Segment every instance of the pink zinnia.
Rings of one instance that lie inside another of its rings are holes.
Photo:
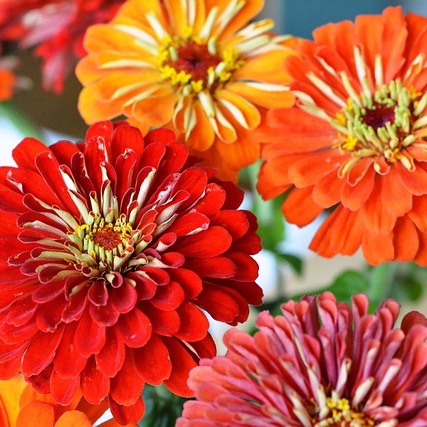
[[[403,318],[400,329],[394,326],[399,310],[397,302],[390,300],[384,302],[375,314],[368,314],[368,298],[363,295],[354,295],[352,307],[345,303],[338,303],[331,293],[326,292],[317,297],[305,297],[299,302],[290,301],[282,305],[282,315],[274,317],[267,312],[261,313],[257,320],[258,332],[253,336],[235,329],[229,331],[224,338],[228,351],[227,356],[201,360],[201,366],[194,368],[190,374],[189,385],[196,393],[197,401],[190,401],[185,404],[182,418],[177,422],[177,427],[223,427],[227,426],[266,427],[292,426],[317,427],[335,426],[358,427],[382,426],[420,427],[427,425],[427,322],[423,315],[414,311]]]

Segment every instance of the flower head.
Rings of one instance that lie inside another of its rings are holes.
[[[286,37],[273,35],[268,31],[274,26],[270,18],[247,24],[262,8],[264,0],[200,1],[157,0],[150,2],[139,0],[128,0],[110,23],[91,27],[84,40],[88,53],[77,66],[77,76],[84,86],[79,99],[79,111],[88,123],[123,115],[145,132],[148,123],[158,126],[173,127],[178,133],[179,138],[189,146],[194,153],[219,170],[221,178],[235,179],[239,169],[259,158],[259,145],[250,132],[258,126],[263,109],[290,105],[294,100],[287,90],[283,62],[291,52]]]
[[[6,381],[0,381],[0,426],[5,427],[66,427],[70,426],[87,427],[91,427],[96,421],[96,425],[100,427],[121,427],[116,421],[110,419],[99,424],[100,417],[107,418],[103,415],[108,408],[106,399],[98,405],[90,405],[81,397],[81,392],[77,393],[75,397],[69,405],[65,406],[58,405],[49,394],[40,394],[33,390],[31,386],[26,383],[22,375],[18,375]],[[131,423],[126,427],[137,427],[137,424]]]
[[[0,278],[0,377],[6,379],[21,371],[40,393],[50,392],[55,401],[63,405],[69,404],[80,386],[84,398],[91,404],[97,404],[107,396],[112,413],[119,422],[125,423],[141,419],[144,409],[141,393],[145,383],[156,385],[163,382],[173,393],[185,396],[192,395],[186,384],[188,372],[200,358],[215,355],[215,346],[208,331],[209,323],[203,311],[208,312],[214,319],[234,325],[248,317],[248,304],[260,304],[262,292],[256,283],[258,266],[250,255],[260,251],[260,242],[255,233],[256,221],[252,213],[237,209],[242,200],[242,192],[232,184],[217,181],[212,170],[195,166],[185,146],[176,142],[172,130],[156,129],[143,137],[138,129],[123,123],[99,122],[88,130],[85,142],[77,145],[63,141],[47,147],[33,138],[25,138],[13,152],[17,167],[0,168],[1,215]]]
[[[226,356],[202,360],[200,366],[190,371],[189,386],[195,390],[197,401],[187,401],[184,406],[183,417],[177,423],[177,427],[285,426],[304,427],[346,426],[350,427],[395,426],[405,427],[427,425],[427,319],[419,313],[411,312],[404,317],[400,328],[393,327],[399,312],[399,305],[393,300],[385,301],[374,314],[368,314],[368,301],[365,295],[354,295],[351,308],[347,303],[338,303],[331,293],[326,292],[317,297],[305,297],[299,302],[290,301],[282,305],[282,314],[274,318],[269,312],[262,312],[257,319],[258,332],[253,336],[235,329],[226,332],[224,341],[228,349]]]
[[[301,226],[310,222],[327,208],[335,208],[312,241],[311,248],[327,258],[338,253],[350,255],[362,246],[366,259],[373,264],[391,260],[414,260],[421,264],[427,264],[427,228],[426,217],[427,189],[426,138],[427,132],[426,55],[427,19],[412,13],[405,17],[399,7],[386,9],[380,16],[359,16],[354,23],[346,21],[321,27],[314,31],[314,41],[303,41],[296,49],[299,54],[287,59],[285,67],[293,79],[291,89],[298,99],[294,108],[271,111],[267,120],[269,128],[262,137],[266,141],[262,155],[264,162],[260,175],[258,189],[266,199],[292,189],[283,206],[283,213],[288,220]]]
[[[0,40],[11,40],[19,42],[21,48],[35,48],[35,54],[42,58],[43,83],[45,88],[59,93],[63,91],[64,80],[74,68],[78,60],[84,53],[82,41],[87,27],[93,24],[107,21],[112,18],[124,0],[9,0],[0,3]]]

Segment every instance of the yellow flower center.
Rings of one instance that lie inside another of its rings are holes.
[[[108,272],[117,269],[115,261],[127,255],[128,249],[134,246],[134,233],[131,226],[127,221],[125,216],[122,215],[114,221],[106,219],[99,215],[93,215],[93,222],[80,225],[73,233],[72,240],[78,243],[82,254],[86,254],[90,256],[94,262],[101,266],[104,271]]]
[[[207,44],[195,37],[190,36],[184,39],[176,37],[172,38],[165,38],[159,49],[159,68],[162,78],[173,86],[175,90],[186,96],[194,95],[206,89],[213,93],[217,88],[222,86],[231,79],[233,72],[239,68],[243,62],[236,49],[226,49],[218,53],[216,44],[210,40]]]
[[[418,129],[426,124],[425,116],[421,116],[424,112],[427,102],[427,95],[423,95],[413,89],[409,89],[403,86],[400,80],[394,80],[387,85],[383,84],[372,96],[363,95],[358,98],[349,98],[346,107],[339,112],[331,123],[338,131],[339,136],[335,146],[343,151],[351,154],[356,159],[381,156],[390,164],[399,161],[408,169],[412,169],[412,159],[403,151],[419,138]]]
[[[362,413],[352,410],[350,403],[347,399],[338,397],[334,392],[332,396],[326,399],[326,407],[328,411],[327,415],[313,424],[316,427],[370,427],[375,425],[374,421]]]

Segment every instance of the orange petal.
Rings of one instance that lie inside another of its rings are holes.
[[[222,41],[227,39],[251,20],[255,16],[260,12],[264,4],[264,0],[246,0],[243,7],[240,10],[222,31],[218,31],[218,23],[213,30],[213,34],[218,37],[218,40]],[[214,7],[218,7],[219,11],[217,16],[220,17],[222,13],[230,4],[230,0],[206,0],[207,9],[210,10]]]
[[[361,216],[358,212],[354,213],[343,207],[338,207],[323,223],[315,235],[309,247],[312,250],[316,252],[320,255],[328,258],[338,254],[349,255],[353,255],[361,245],[363,233],[363,224]]]
[[[313,201],[324,208],[329,208],[339,202],[341,198],[341,194],[344,184],[344,180],[338,179],[336,171],[331,171],[331,172],[318,181],[314,186],[313,191]]]
[[[393,233],[381,234],[376,234],[369,232],[365,232],[363,236],[362,245],[363,252],[367,262],[373,265],[378,265],[381,263],[393,260],[394,258]]]
[[[214,149],[218,152],[226,165],[232,169],[240,170],[242,168],[251,164],[260,158],[260,147],[258,142],[250,137],[249,132],[240,132],[239,137],[233,144],[227,144],[217,139],[214,145]]]
[[[214,131],[202,107],[199,102],[195,102],[194,104],[187,107],[187,108],[192,109],[192,113],[195,116],[196,124],[194,128],[191,132],[189,136],[184,142],[193,150],[199,152],[203,152],[209,149],[212,145],[214,141],[215,137]],[[183,121],[184,112],[180,116]],[[201,154],[202,158],[205,155]]]
[[[366,173],[355,185],[351,185],[346,181],[344,180],[345,184],[343,186],[341,196],[341,201],[344,206],[353,211],[360,209],[369,197],[374,187],[376,174],[373,168],[369,168]],[[389,196],[389,189],[388,185],[384,192]]]
[[[403,216],[405,217],[399,218],[394,229],[394,236],[393,241],[395,253],[395,260],[404,262],[413,260],[417,253],[419,248],[419,242],[418,233],[414,223],[410,220],[408,216]]]
[[[131,107],[125,109],[125,113],[128,117],[132,117],[138,121],[152,127],[162,126],[172,119],[176,102],[176,96],[168,90],[163,90],[157,94],[153,94],[148,98],[138,101]]]
[[[383,182],[381,178],[384,178],[378,176],[369,199],[366,202],[362,209],[363,209],[365,224],[369,232],[373,234],[387,234],[391,232],[396,222],[396,216],[388,212],[383,204],[384,198],[382,195]]]
[[[83,119],[87,124],[91,124],[100,121],[112,119],[120,115],[122,111],[122,105],[118,102],[103,102],[98,99],[96,87],[92,85],[82,89],[78,99],[78,109]]]
[[[242,127],[246,129],[254,129],[260,124],[261,116],[259,111],[253,104],[249,102],[243,97],[226,89],[217,91],[216,96],[218,102],[221,106],[221,110],[231,123],[237,123],[238,127]]]
[[[276,50],[264,53],[254,57],[249,57],[240,68],[233,73],[233,79],[240,81],[255,80],[253,81],[265,82],[283,85],[289,83],[290,77],[285,71],[284,66],[284,62],[287,57],[295,54],[295,51],[288,49],[283,49],[279,50]]]
[[[92,427],[92,423],[90,422],[85,414],[81,412],[76,410],[71,410],[73,411],[68,411],[61,415],[58,420],[53,427],[68,427],[72,426],[85,427]]]
[[[18,416],[16,427],[54,427],[54,409],[51,405],[37,401],[32,401],[23,407],[20,412]]]
[[[282,206],[282,212],[288,222],[295,224],[301,227],[310,223],[323,212],[323,208],[312,202],[312,186],[300,189],[294,189],[290,192]]]
[[[271,109],[272,108],[285,108],[293,106],[295,101],[294,95],[287,90],[284,90],[280,88],[275,88],[267,84],[250,82],[243,82],[237,81],[235,82],[231,82],[227,84],[227,89],[238,94],[258,106]]]
[[[18,414],[20,410],[20,398],[23,391],[27,384],[22,376],[19,375],[6,381],[0,381],[0,421],[2,422],[0,425],[4,425],[6,427],[11,426],[15,426],[16,421]]]

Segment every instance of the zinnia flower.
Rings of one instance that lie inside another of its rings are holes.
[[[240,168],[259,159],[259,145],[250,132],[259,125],[262,113],[266,108],[290,106],[294,98],[287,91],[283,61],[291,53],[286,36],[275,36],[269,33],[274,24],[269,18],[246,25],[262,8],[264,0],[250,0],[214,1],[168,0],[160,1],[128,0],[110,23],[90,27],[85,38],[85,47],[89,53],[77,66],[77,76],[84,86],[79,99],[79,111],[87,123],[123,115],[146,133],[147,125],[173,127],[178,133],[179,138],[189,146],[193,152],[218,169],[220,178],[235,180]]]
[[[232,184],[217,181],[212,170],[194,166],[185,146],[176,142],[172,131],[158,128],[143,137],[138,129],[123,123],[99,122],[88,130],[85,142],[77,145],[63,140],[49,147],[32,138],[25,138],[12,153],[18,166],[0,168],[0,210],[2,218],[0,260],[0,378],[8,379],[20,371],[41,394],[50,392],[57,403],[68,406],[79,387],[87,403],[98,404],[107,396],[113,416],[123,424],[141,419],[144,409],[141,393],[145,383],[157,385],[163,382],[173,393],[184,396],[192,395],[186,384],[188,373],[201,357],[212,357],[217,349],[208,331],[209,323],[202,309],[217,320],[234,325],[245,320],[249,313],[248,305],[261,303],[262,291],[255,282],[259,268],[250,255],[261,250],[252,213],[237,209],[242,200],[242,192]]]
[[[95,424],[100,427],[121,427],[115,420],[109,419],[100,423],[100,417],[104,418],[104,414],[108,406],[106,400],[97,405],[90,405],[81,398],[81,393],[78,393],[70,404],[66,406],[61,406],[55,403],[50,395],[37,393],[30,385],[26,383],[22,375],[18,375],[7,381],[0,381],[0,426],[5,427],[68,427],[72,426],[77,427],[90,427]],[[131,423],[126,427],[137,427],[137,424]]]
[[[293,108],[271,111],[267,120],[269,128],[262,137],[266,142],[262,152],[264,162],[260,175],[258,188],[263,197],[271,198],[290,189],[289,195],[283,205],[283,212],[288,221],[303,226],[311,222],[326,209],[334,208],[333,212],[318,231],[309,247],[327,258],[337,254],[352,255],[361,246],[368,263],[375,264],[391,260],[407,261],[414,260],[421,265],[427,265],[427,142],[427,78],[427,18],[413,14],[403,16],[401,8],[387,8],[380,16],[358,16],[354,24],[348,21],[323,26],[314,31],[314,41],[302,41],[296,49],[299,54],[287,59],[285,67],[293,79],[290,87],[299,100]]]
[[[189,386],[195,390],[197,401],[189,401],[184,404],[183,417],[177,421],[177,427],[233,427],[237,426],[290,427],[318,427],[337,426],[360,427],[427,426],[427,320],[421,313],[411,312],[404,317],[400,329],[393,327],[400,309],[396,301],[389,300],[384,302],[374,314],[368,314],[368,301],[365,295],[354,295],[351,308],[347,303],[338,303],[331,293],[326,292],[317,297],[305,297],[299,302],[290,301],[282,305],[282,314],[274,318],[269,312],[262,312],[257,319],[258,332],[253,336],[235,329],[226,332],[224,341],[228,349],[226,356],[202,360],[200,366],[190,371]]]
[[[43,83],[45,88],[59,93],[63,91],[64,80],[74,68],[79,58],[84,55],[83,43],[83,37],[87,27],[95,23],[106,22],[112,18],[124,0],[8,0],[0,3],[0,40],[16,40],[21,48],[35,48],[35,54],[42,58]]]

